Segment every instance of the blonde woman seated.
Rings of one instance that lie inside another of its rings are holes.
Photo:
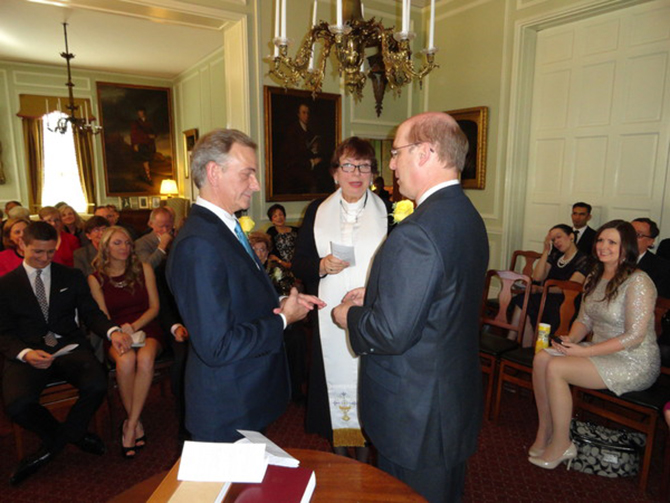
[[[574,232],[572,228],[564,224],[559,224],[552,227],[545,238],[543,253],[534,266],[532,277],[534,282],[541,283],[547,280],[568,280],[583,283],[588,272],[588,259],[586,255],[577,249],[574,239]],[[526,347],[530,345],[533,337],[533,328],[536,324],[541,300],[542,287],[535,284],[528,305],[526,326],[523,337],[522,345]],[[558,291],[548,294],[546,301],[542,322],[550,324],[553,332],[560,323],[560,306],[563,300],[563,295]],[[515,306],[514,317],[514,323],[516,323],[521,313],[523,299],[520,294],[512,300]],[[510,338],[516,338],[517,333],[510,333]]]
[[[145,345],[120,354],[112,345],[106,344],[109,356],[115,362],[120,396],[128,417],[121,426],[122,456],[133,459],[139,449],[145,445],[146,437],[140,417],[152,382],[155,358],[159,354],[164,343],[160,327],[156,319],[159,309],[159,300],[154,273],[150,265],[141,263],[134,252],[134,244],[127,230],[119,226],[112,226],[105,230],[100,241],[97,257],[93,260],[94,273],[87,278],[92,294],[102,311],[121,328],[124,333],[130,335],[141,330],[146,334]]]
[[[535,357],[533,364],[533,384],[539,420],[537,435],[529,451],[530,463],[551,470],[563,461],[573,459],[578,452],[568,436],[573,406],[570,385],[593,389],[608,389],[617,395],[646,389],[654,383],[660,372],[660,353],[654,328],[654,311],[657,294],[652,279],[636,267],[638,254],[636,233],[631,224],[619,219],[601,226],[596,235],[594,248],[598,261],[585,283],[584,297],[579,316],[573,325],[568,336],[561,336],[561,343],[553,342],[552,346],[559,356],[553,356],[547,351],[540,351]],[[579,343],[593,331],[592,343]]]

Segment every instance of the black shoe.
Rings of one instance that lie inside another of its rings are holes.
[[[35,473],[43,466],[49,462],[54,456],[52,452],[43,446],[36,452],[23,458],[19,463],[15,471],[10,478],[10,484],[17,485],[31,475]]]
[[[106,453],[106,447],[103,441],[96,435],[92,433],[86,433],[82,439],[74,443],[79,449],[85,452],[100,456]]]

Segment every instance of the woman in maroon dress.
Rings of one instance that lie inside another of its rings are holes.
[[[153,377],[155,357],[160,353],[164,343],[160,327],[156,319],[159,309],[159,301],[154,273],[150,265],[141,263],[134,252],[133,242],[127,230],[119,226],[112,226],[104,231],[96,257],[93,261],[94,272],[88,279],[92,294],[101,309],[126,333],[130,335],[141,330],[147,335],[143,346],[122,354],[118,353],[112,346],[107,343],[109,357],[115,362],[120,396],[128,417],[123,423],[121,439],[123,456],[127,458],[135,457],[137,450],[146,444],[146,438],[140,417]]]

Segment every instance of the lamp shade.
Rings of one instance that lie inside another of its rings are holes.
[[[178,195],[178,190],[177,185],[175,180],[171,179],[164,179],[161,184],[160,190],[160,194],[170,196]]]

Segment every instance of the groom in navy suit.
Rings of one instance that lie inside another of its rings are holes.
[[[268,277],[252,250],[234,213],[248,209],[254,192],[258,191],[256,144],[240,131],[219,129],[204,135],[193,149],[191,171],[200,194],[173,246],[168,259],[168,280],[184,322],[190,333],[185,379],[186,427],[195,441],[232,442],[241,437],[237,429],[262,430],[284,411],[289,398],[289,381],[282,332],[286,326],[305,317],[309,310],[324,305],[317,298],[299,294],[295,289],[280,302]]]
[[[377,449],[379,467],[408,484],[431,502],[456,502],[461,500],[467,458],[475,452],[482,414],[481,374],[478,356],[478,318],[488,257],[487,233],[481,217],[463,191],[458,180],[468,149],[467,139],[453,118],[443,113],[427,113],[413,117],[401,124],[396,134],[390,167],[395,171],[401,193],[417,203],[416,211],[398,224],[377,253],[366,288],[351,291],[333,312],[335,322],[348,329],[351,346],[361,357],[359,391],[360,409],[363,428]]]

